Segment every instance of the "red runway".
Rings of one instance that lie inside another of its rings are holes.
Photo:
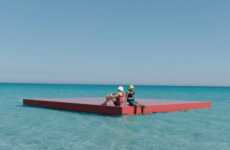
[[[168,101],[170,102],[162,101],[152,101],[154,100],[143,101],[141,100],[139,101],[142,106],[135,107],[133,106],[115,107],[117,106],[102,106],[103,98],[99,99],[85,98],[81,98],[77,99],[23,99],[23,104],[28,106],[41,107],[49,108],[54,109],[65,110],[81,112],[96,113],[106,115],[120,116],[123,115],[137,115],[155,113],[164,112],[168,112],[183,111],[197,109],[207,109],[211,108],[211,102],[209,101],[188,101],[174,102]]]

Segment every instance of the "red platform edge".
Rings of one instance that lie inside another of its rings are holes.
[[[198,109],[210,109],[212,104],[211,105],[211,101],[205,101],[199,102],[201,101],[185,102],[149,102],[143,101],[140,103],[144,106],[133,107],[135,106],[126,106],[122,107],[110,106],[103,106],[102,107],[101,102],[96,101],[91,101],[69,100],[52,100],[32,99],[23,99],[23,105],[27,106],[40,107],[55,109],[62,110],[76,111],[79,112],[96,113],[106,115],[118,116],[125,115],[138,115],[154,113],[167,112],[185,111],[189,110]]]

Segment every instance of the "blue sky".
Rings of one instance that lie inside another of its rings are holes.
[[[195,0],[191,1],[187,0],[148,0],[144,1],[128,0],[118,0],[114,1],[106,0],[91,1],[85,0],[70,0],[66,1],[60,0],[33,1],[24,0],[16,1],[0,0],[0,82],[54,82],[77,83],[127,83],[132,82],[142,84],[210,85],[230,85],[230,2],[219,0]]]

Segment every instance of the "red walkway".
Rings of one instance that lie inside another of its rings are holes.
[[[168,112],[183,111],[197,109],[207,109],[211,108],[211,102],[209,101],[189,101],[191,102],[186,101],[178,102],[155,101],[147,100],[149,101],[138,101],[141,103],[142,107],[141,106],[137,107],[129,106],[120,107],[110,106],[103,106],[101,105],[103,101],[104,100],[99,100],[90,98],[86,99],[87,98],[83,98],[79,99],[24,99],[23,102],[24,105],[38,107],[42,107],[54,109],[67,110],[81,112],[97,113],[107,115],[136,115],[153,113],[164,112]]]

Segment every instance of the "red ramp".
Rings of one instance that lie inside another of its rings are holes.
[[[90,98],[81,98],[77,99],[23,99],[23,105],[37,107],[42,107],[54,109],[64,110],[75,111],[80,112],[95,113],[106,115],[120,116],[123,115],[137,115],[154,113],[167,112],[183,111],[197,109],[207,109],[211,108],[211,102],[209,101],[183,101],[179,102],[177,101],[173,102],[159,101],[150,101],[152,100],[144,101],[139,101],[141,105],[141,106],[136,107],[132,106],[116,107],[118,106],[102,106],[103,100],[94,99]]]

